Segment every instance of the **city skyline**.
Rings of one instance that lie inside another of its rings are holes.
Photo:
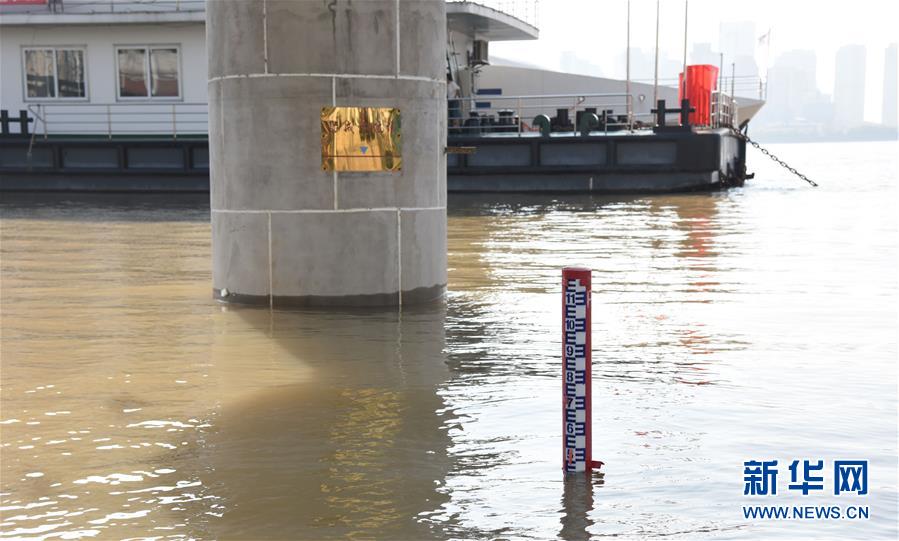
[[[899,61],[897,61],[897,43],[892,43],[885,52],[884,65],[883,98],[882,113],[882,124],[887,126],[896,127],[899,125],[899,119],[897,119],[897,107],[899,107],[899,97],[897,97],[897,71],[899,71]]]
[[[821,9],[820,4],[802,1],[784,2],[761,0],[751,3],[691,0],[689,4],[688,53],[697,45],[707,43],[715,53],[720,50],[721,25],[745,22],[754,23],[756,44],[754,56],[762,76],[772,67],[781,54],[797,50],[814,50],[817,57],[816,86],[824,94],[833,95],[836,51],[843,45],[862,44],[867,48],[864,117],[867,122],[880,123],[882,118],[884,50],[896,40],[894,24],[899,17],[899,7],[893,2],[862,0],[855,2],[852,10]],[[601,67],[601,76],[624,79],[625,67],[627,1],[593,2],[582,0],[566,0],[552,2],[553,9],[541,2],[538,22],[541,38],[534,42],[496,42],[490,52],[497,57],[549,69],[561,70],[561,54],[569,50],[586,62]],[[665,59],[683,64],[684,1],[660,3],[660,78]],[[635,66],[634,52],[638,50],[652,57],[655,45],[656,2],[649,0],[631,0],[631,17],[632,73]],[[597,42],[597,29],[601,27],[602,40]],[[768,39],[759,44],[758,39],[766,35]]]
[[[832,100],[833,106],[833,126],[837,129],[847,129],[855,127],[863,123],[865,105],[864,101],[865,89],[867,51],[863,45],[852,44],[843,46],[837,51],[835,69],[835,80]]]

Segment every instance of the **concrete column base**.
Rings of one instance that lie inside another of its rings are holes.
[[[232,304],[240,304],[250,306],[268,306],[288,309],[297,308],[332,307],[375,307],[396,306],[404,303],[413,304],[424,304],[442,300],[447,287],[441,284],[429,287],[422,287],[402,292],[401,298],[400,292],[379,294],[332,296],[284,296],[250,295],[228,292],[227,298],[223,294],[221,289],[212,289],[215,300]]]

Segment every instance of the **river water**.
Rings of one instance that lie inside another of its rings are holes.
[[[2,342],[0,538],[71,539],[585,539],[589,538],[897,538],[897,151],[895,143],[845,144],[772,145],[772,149],[822,184],[814,190],[753,151],[749,166],[759,174],[743,188],[720,193],[646,197],[452,196],[449,202],[449,291],[445,304],[396,312],[276,312],[219,305],[211,300],[210,231],[206,198],[161,196],[90,197],[2,195]],[[594,268],[594,457],[605,462],[603,477],[563,479],[561,468],[560,267],[574,262]],[[742,507],[754,505],[869,506],[868,520],[746,520]],[[833,495],[831,464],[839,460],[868,459],[868,495]],[[744,497],[744,460],[779,460],[778,495]],[[805,497],[787,488],[791,460],[825,460],[825,489]]]

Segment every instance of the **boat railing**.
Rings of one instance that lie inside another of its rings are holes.
[[[763,100],[767,99],[767,81],[760,76],[746,75],[741,75],[737,76],[722,76],[718,81],[718,89],[733,96],[740,96],[748,98]],[[661,78],[657,81],[660,87],[677,89],[680,81],[676,78]],[[632,81],[637,83],[650,85],[654,83],[654,79],[645,79],[639,78]]]
[[[540,131],[538,116],[544,115],[553,122],[552,131],[556,133],[577,133],[582,130],[581,119],[584,114],[595,114],[599,122],[589,127],[590,131],[604,132],[635,129],[641,127],[651,127],[641,119],[652,119],[651,113],[634,114],[633,97],[626,93],[583,93],[577,94],[516,95],[480,95],[448,99],[449,134],[459,136],[492,133],[513,134],[519,136]]]
[[[48,0],[40,3],[30,2],[12,3],[3,6],[2,12],[12,14],[68,14],[75,15],[136,13],[157,13],[198,12],[205,11],[205,0]]]
[[[471,3],[480,5],[506,14],[534,27],[539,27],[539,0],[446,0],[451,3]]]
[[[552,122],[551,131],[555,133],[581,133],[586,125],[591,134],[653,128],[656,116],[648,112],[634,113],[633,98],[624,93],[571,94],[510,96],[484,95],[449,100],[449,134],[454,136],[494,134],[522,136],[541,131],[534,119],[543,114]],[[208,134],[208,104],[203,102],[143,103],[119,103],[104,104],[84,103],[56,104],[28,104],[28,113],[33,118],[32,133],[37,137],[84,135],[111,139],[117,136],[135,136],[166,139],[176,139],[187,136],[202,136]],[[714,92],[711,101],[711,127],[738,126],[736,100],[726,93]],[[600,123],[582,124],[582,114],[595,114]]]
[[[115,136],[135,136],[170,139],[187,136],[205,136],[208,131],[208,103],[194,103],[178,102],[172,103],[134,104],[130,103],[95,104],[28,104],[28,113],[36,120],[32,131],[35,135],[46,139],[50,135],[89,135],[111,139]]]
[[[722,92],[718,91],[712,93],[711,100],[711,127],[715,128],[726,127],[736,127],[738,124],[736,99],[732,96]]]

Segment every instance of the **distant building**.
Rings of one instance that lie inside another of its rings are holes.
[[[737,57],[742,56],[748,56],[753,57],[755,54],[757,40],[755,23],[746,21],[739,21],[735,22],[722,22],[719,27],[719,45],[721,49],[725,54],[726,58],[732,60]]]
[[[593,76],[603,76],[603,71],[599,64],[597,64],[579,55],[575,51],[567,50],[561,53],[559,59],[559,64],[561,71],[571,73]]]
[[[758,37],[755,23],[744,21],[722,22],[719,27],[719,51],[724,54],[724,78],[730,87],[729,79],[732,75],[736,77],[735,86],[735,94],[750,97],[758,97],[759,69],[755,56],[758,44]],[[713,63],[717,66],[720,60],[716,59]]]
[[[864,123],[865,84],[866,68],[866,48],[861,45],[847,45],[842,47],[836,52],[835,79],[833,99],[834,115],[834,127],[839,130],[851,129]]]
[[[897,61],[897,44],[893,42],[885,51],[885,60],[883,90],[882,119],[883,125],[895,128],[899,125],[897,121],[897,100],[899,100],[899,96],[897,96]]]
[[[690,56],[690,64],[708,64],[720,67],[721,58],[719,53],[713,50],[711,43],[694,43]]]
[[[655,52],[651,49],[646,50],[634,47],[631,50],[631,73],[632,79],[644,82],[652,82],[654,78],[655,68]],[[669,57],[665,55],[663,51],[660,51],[659,59],[659,81],[661,85],[667,85],[676,86],[679,73],[682,71],[682,60]],[[621,58],[622,66],[625,60],[626,51]]]
[[[829,120],[829,108],[817,89],[816,76],[816,56],[814,51],[806,50],[791,50],[780,55],[768,75],[768,93],[766,106],[759,116],[759,121],[763,124],[777,124],[786,125],[805,124],[811,121],[826,124]],[[808,118],[813,115],[814,119]]]

